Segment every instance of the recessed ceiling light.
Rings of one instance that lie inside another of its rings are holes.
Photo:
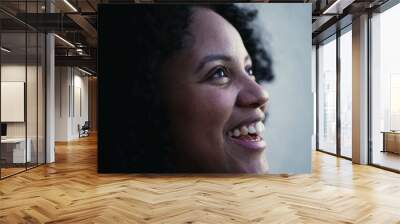
[[[73,48],[75,48],[75,45],[74,45],[70,42],[60,36],[56,34],[53,35],[56,37],[66,44]]]
[[[4,47],[1,47],[1,49],[0,47],[1,51],[3,51],[7,53],[10,53],[12,51]]]
[[[67,4],[74,12],[78,12],[78,10],[69,2],[67,1],[69,0],[63,0],[65,4]]]
[[[357,0],[336,0],[329,6],[328,7],[328,8],[324,10],[322,14],[326,15],[329,14],[336,14],[334,15],[342,14],[344,9],[351,5],[352,3],[356,1]]]
[[[92,76],[92,73],[89,73],[89,72],[85,70],[80,68],[79,66],[78,69],[79,70],[84,73],[90,76]]]

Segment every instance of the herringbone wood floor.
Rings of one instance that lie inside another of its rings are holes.
[[[313,155],[313,174],[286,176],[250,176],[242,175],[220,176],[216,175],[186,176],[129,175],[125,174],[99,175],[96,171],[96,138],[90,137],[66,144],[56,144],[56,163],[40,167],[4,180],[0,181],[0,223],[173,223],[375,223],[400,223],[400,175],[368,166],[352,165],[350,161],[336,158],[316,151]]]

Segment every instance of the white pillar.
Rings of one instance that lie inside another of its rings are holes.
[[[352,162],[359,164],[368,164],[368,38],[368,15],[362,15],[353,20],[352,27],[353,34],[352,35],[352,64],[353,62],[352,71],[353,75],[352,84],[352,93],[353,97],[352,104]]]
[[[46,35],[46,97],[46,163],[50,163],[55,162],[55,147],[54,143],[55,125],[55,47],[54,34],[50,33]],[[47,12],[54,12],[54,7],[50,1],[46,1]]]

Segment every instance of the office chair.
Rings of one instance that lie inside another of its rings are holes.
[[[81,128],[79,124],[78,126],[79,132],[79,138],[82,137],[86,137],[90,134],[88,133],[90,128],[89,121],[85,121],[84,125]]]

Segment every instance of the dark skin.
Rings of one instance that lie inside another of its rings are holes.
[[[196,8],[192,17],[192,21],[189,27],[190,36],[187,40],[187,46],[176,53],[164,63],[162,70],[161,89],[168,111],[168,115],[172,124],[171,131],[177,151],[175,156],[179,171],[186,172],[241,173],[265,173],[268,169],[265,153],[266,143],[262,140],[252,141],[235,139],[231,136],[235,129],[241,130],[253,126],[264,119],[264,115],[269,97],[267,92],[256,82],[252,73],[252,62],[237,30],[226,20],[211,10],[204,8]]]

